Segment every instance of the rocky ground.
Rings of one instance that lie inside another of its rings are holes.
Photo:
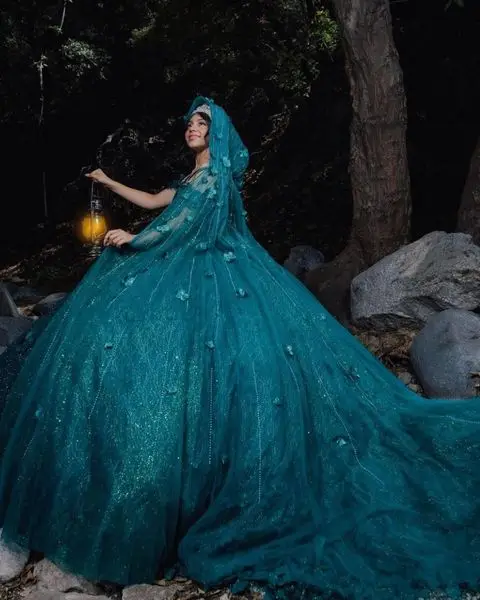
[[[225,589],[215,589],[207,592],[194,582],[183,578],[177,578],[169,581],[165,580],[159,580],[150,585],[144,584],[124,587],[106,584],[95,584],[77,576],[64,572],[48,560],[38,558],[30,562],[15,579],[0,585],[0,600],[161,600],[260,600],[262,594],[253,591],[243,595],[236,595]]]

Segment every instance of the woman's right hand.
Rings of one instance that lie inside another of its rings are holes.
[[[85,176],[93,180],[94,181],[104,185],[106,185],[112,181],[104,172],[102,169],[98,168],[93,171],[89,173],[86,173]]]

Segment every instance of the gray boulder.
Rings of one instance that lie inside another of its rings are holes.
[[[1,537],[2,531],[0,528],[0,583],[6,582],[16,577],[21,573],[27,562],[29,557],[29,552],[17,545],[9,543],[8,546]]]
[[[34,306],[32,310],[36,314],[40,316],[47,315],[51,314],[56,311],[66,298],[69,294],[62,292],[59,292],[50,294],[44,298]]]
[[[425,326],[414,339],[410,349],[411,363],[427,395],[432,397],[453,398],[467,398],[480,396],[480,316],[469,311],[456,309],[448,309],[431,317]]]
[[[313,269],[325,262],[324,256],[322,252],[310,246],[304,245],[300,245],[292,248],[288,257],[285,261],[283,266],[294,275],[300,278]]]
[[[33,321],[27,317],[14,317],[0,316],[0,347],[8,346],[10,344],[26,331],[30,329],[33,324]]]
[[[109,600],[109,597],[104,595],[99,595],[93,596],[93,595],[75,592],[71,592],[65,593],[56,591],[52,591],[44,589],[38,589],[35,587],[26,592],[24,591],[21,595],[29,600]]]
[[[35,564],[33,572],[36,582],[34,587],[26,589],[22,595],[25,598],[30,598],[33,594],[37,594],[41,592],[55,592],[59,593],[74,592],[91,595],[99,595],[100,590],[95,583],[89,581],[82,577],[63,570],[59,567],[47,559],[43,559]]]
[[[181,597],[180,593],[182,590],[182,586],[175,582],[169,584],[164,586],[143,584],[134,585],[124,588],[122,595],[122,600],[175,600]]]
[[[20,312],[8,288],[4,283],[0,281],[0,316],[13,317],[17,317],[21,316]]]
[[[416,241],[397,250],[354,278],[351,285],[351,312],[354,323],[361,327],[373,327],[384,330],[395,329],[405,326],[422,326],[434,313],[450,308],[474,310],[480,307],[480,247],[474,244],[470,235],[459,233],[448,233],[437,231],[428,234]]]
[[[20,300],[26,301],[25,300],[36,301],[40,300],[43,296],[40,292],[28,286],[22,285],[9,281],[4,281],[2,283],[9,293],[17,305]]]

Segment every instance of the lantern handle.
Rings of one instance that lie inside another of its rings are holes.
[[[96,197],[94,193],[95,188],[94,187],[96,183],[99,183],[94,180],[91,181],[90,190],[90,208],[91,212],[96,209],[103,209],[101,199],[100,197]]]

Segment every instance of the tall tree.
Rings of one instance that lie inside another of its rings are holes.
[[[457,219],[457,231],[471,234],[475,243],[480,244],[480,138],[479,138],[470,163],[470,167],[464,189]]]
[[[332,0],[343,43],[346,70],[349,81],[352,101],[352,120],[350,130],[350,173],[353,201],[353,217],[350,237],[346,248],[331,262],[313,271],[308,275],[306,283],[332,313],[344,322],[349,316],[349,292],[351,280],[362,270],[398,248],[407,241],[410,227],[411,199],[406,147],[407,114],[402,72],[393,38],[389,0]]]

